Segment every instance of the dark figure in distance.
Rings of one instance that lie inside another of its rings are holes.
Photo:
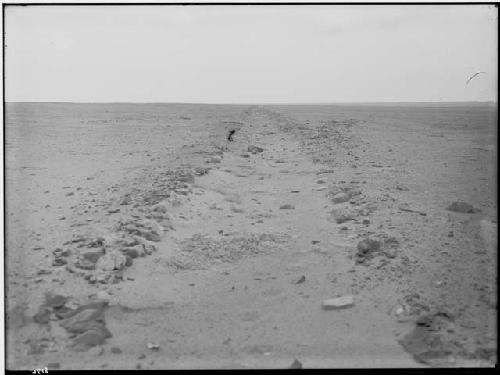
[[[227,137],[228,141],[233,141],[233,135],[235,134],[236,130],[230,130],[228,135]]]

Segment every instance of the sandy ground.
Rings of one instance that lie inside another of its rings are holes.
[[[374,108],[356,113],[311,106],[191,107],[182,105],[164,110],[160,107],[88,109],[82,106],[67,112],[66,127],[50,127],[54,120],[45,114],[43,124],[31,123],[45,108],[13,109],[10,120],[29,124],[30,134],[7,126],[7,202],[7,297],[8,325],[7,368],[14,369],[52,368],[81,369],[285,368],[293,364],[307,368],[358,367],[492,366],[496,361],[496,274],[497,264],[496,132],[491,128],[424,126],[388,116],[374,116]],[[323,300],[352,295],[353,303],[341,308],[323,309]],[[471,214],[447,210],[447,206],[461,200],[475,207]],[[69,145],[61,144],[59,130],[75,136]],[[232,142],[225,139],[230,129],[235,130]]]

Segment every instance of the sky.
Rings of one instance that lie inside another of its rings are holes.
[[[438,101],[497,101],[498,11],[493,5],[369,5],[347,6],[342,5],[238,6],[6,6],[5,11],[5,101],[246,103],[300,103]],[[466,85],[466,79],[478,71],[485,71]]]

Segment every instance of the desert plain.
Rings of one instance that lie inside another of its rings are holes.
[[[493,366],[497,360],[497,104],[288,105],[6,103],[5,128],[5,190],[6,368],[15,370],[58,369],[318,368]]]

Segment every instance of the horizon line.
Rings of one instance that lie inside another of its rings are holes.
[[[167,102],[169,101],[161,102],[152,101],[150,102],[122,101],[98,102],[76,101],[4,101],[4,103],[42,103],[65,104],[189,104],[212,105],[325,105],[348,104],[371,104],[369,105],[378,104],[464,104],[468,103],[483,104],[496,104],[497,100],[487,100],[481,101],[476,101],[371,101],[349,102]]]

